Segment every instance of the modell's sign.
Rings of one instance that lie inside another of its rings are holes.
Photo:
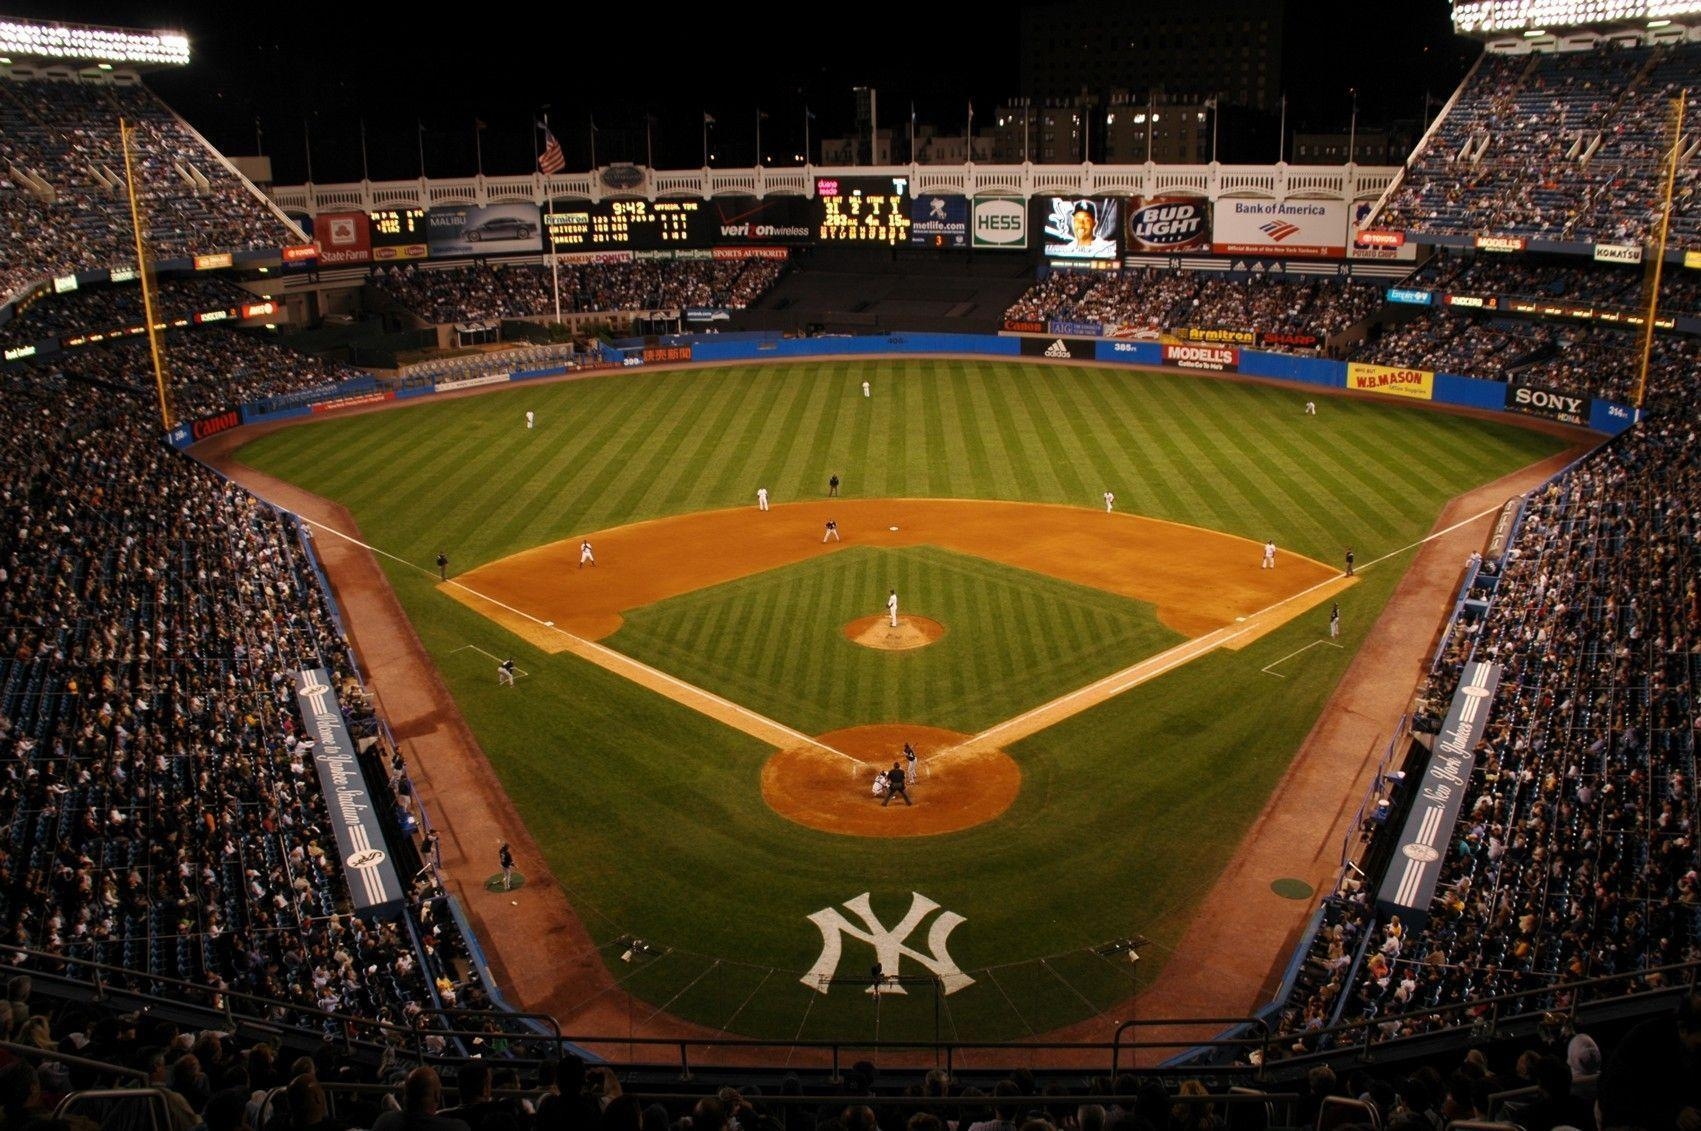
[[[1593,250],[1593,259],[1598,262],[1629,264],[1640,264],[1643,260],[1643,249],[1641,245],[1597,244]]]
[[[1238,348],[1195,345],[1164,345],[1163,350],[1163,363],[1169,366],[1218,372],[1235,372],[1238,368],[1239,352]]]
[[[1476,249],[1490,252],[1505,253],[1515,253],[1524,251],[1526,247],[1526,240],[1521,237],[1487,236],[1477,236],[1474,241]]]
[[[1126,249],[1131,252],[1176,252],[1205,249],[1210,243],[1209,216],[1206,203],[1202,198],[1188,196],[1163,196],[1132,200],[1127,227]]]

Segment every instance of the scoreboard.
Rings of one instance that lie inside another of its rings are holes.
[[[817,178],[815,201],[817,212],[815,236],[819,243],[857,242],[897,246],[910,244],[912,225],[907,177]]]
[[[369,212],[372,259],[376,262],[426,258],[428,254],[428,226],[426,209],[388,209]]]
[[[640,199],[595,202],[572,202],[543,213],[550,244],[559,251],[614,250],[650,250],[707,246],[712,240],[710,219],[700,200],[673,200],[649,201]]]

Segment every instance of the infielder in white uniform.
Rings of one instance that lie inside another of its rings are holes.
[[[766,487],[759,487],[757,493],[758,506],[760,511],[769,511],[769,495]]]
[[[534,420],[535,418],[533,410],[528,410],[525,414],[527,430],[532,430],[534,426]]]
[[[1106,512],[1109,513],[1113,511],[1115,495],[1110,490],[1106,490],[1103,494]]]
[[[862,383],[862,387],[863,395],[867,398],[871,397],[871,386],[869,381],[865,379]]]
[[[895,589],[890,591],[887,603],[887,607],[889,612],[890,626],[895,629],[898,625],[898,599],[896,595]]]
[[[1271,540],[1265,544],[1261,568],[1266,569],[1273,569],[1275,564],[1276,548],[1275,541]]]
[[[596,563],[593,552],[591,543],[587,540],[581,542],[581,553],[579,565],[581,569],[587,564],[594,567]]]

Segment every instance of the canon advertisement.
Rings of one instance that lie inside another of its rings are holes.
[[[1591,403],[1589,398],[1538,386],[1524,386],[1507,388],[1505,408],[1510,412],[1538,416],[1569,424],[1585,427],[1589,425]]]
[[[1208,204],[1203,197],[1177,196],[1134,198],[1130,201],[1126,235],[1126,248],[1129,253],[1175,253],[1208,251],[1211,243],[1211,228]]]
[[[1197,345],[1163,345],[1162,361],[1164,365],[1188,369],[1218,372],[1238,372],[1239,351],[1236,347]]]
[[[1286,257],[1345,258],[1348,221],[1348,204],[1343,201],[1319,200],[1266,200],[1220,199],[1215,208],[1212,250],[1221,255],[1265,255]]]
[[[1092,261],[1115,260],[1119,258],[1120,201],[1110,197],[1072,198],[1042,198],[1041,204],[1044,217],[1044,253],[1047,258],[1058,261]]]

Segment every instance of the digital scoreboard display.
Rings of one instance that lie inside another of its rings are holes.
[[[429,250],[427,213],[425,209],[389,209],[368,212],[372,259],[377,262],[426,258]]]
[[[709,217],[700,200],[615,200],[592,203],[574,202],[543,214],[550,244],[559,251],[614,250],[654,250],[708,245],[711,241]]]
[[[907,177],[817,178],[815,195],[816,213],[815,236],[820,244],[854,242],[895,246],[911,243],[912,221]]]

